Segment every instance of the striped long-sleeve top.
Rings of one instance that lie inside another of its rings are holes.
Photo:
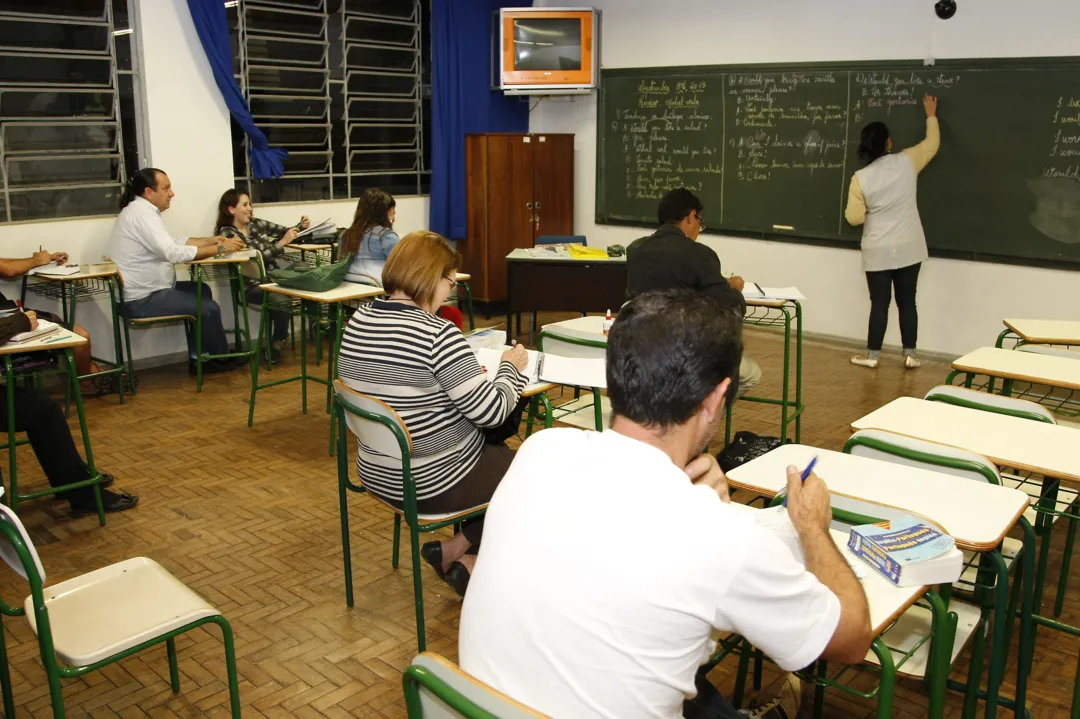
[[[412,437],[411,473],[417,488],[418,500],[437,496],[461,480],[479,462],[485,441],[482,429],[501,425],[518,403],[526,380],[510,362],[502,362],[493,381],[489,381],[465,338],[453,324],[416,307],[398,302],[376,301],[357,310],[345,329],[339,356],[339,375],[349,387],[385,402],[400,415]],[[400,462],[359,444],[356,467],[362,482],[369,490],[386,499],[404,500]]]

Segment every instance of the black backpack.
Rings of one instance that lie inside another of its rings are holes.
[[[748,431],[739,431],[735,435],[731,443],[717,454],[717,460],[722,470],[726,473],[780,446],[782,442],[778,437],[760,436]]]

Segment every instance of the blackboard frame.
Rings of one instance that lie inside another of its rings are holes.
[[[1015,68],[1080,69],[1080,56],[1045,56],[1039,57],[989,58],[960,58],[938,59],[931,66],[922,60],[909,59],[780,63],[762,63],[678,66],[660,66],[629,68],[601,68],[600,94],[597,99],[596,171],[595,186],[595,223],[599,225],[650,228],[653,224],[607,217],[600,205],[599,198],[604,197],[605,175],[603,171],[604,135],[602,130],[610,119],[605,117],[603,95],[606,78],[630,78],[648,80],[670,79],[674,76],[687,77],[714,75],[718,73],[752,73],[852,71],[884,71],[945,70],[986,71]],[[704,234],[837,248],[858,251],[858,244],[850,241],[797,232],[784,233],[710,225]],[[929,247],[930,257],[1054,269],[1080,270],[1080,261],[1019,257],[990,253],[946,250]]]

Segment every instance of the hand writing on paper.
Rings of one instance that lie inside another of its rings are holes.
[[[745,285],[744,279],[740,276],[732,276],[728,281],[732,288],[740,292],[742,291]]]
[[[36,330],[38,327],[38,321],[37,317],[36,312],[32,311],[26,311],[24,314],[28,319],[30,323],[30,331]]]
[[[828,531],[832,518],[830,496],[825,482],[813,472],[803,482],[799,469],[790,465],[787,469],[787,510],[792,522],[801,536]]]
[[[524,371],[528,363],[528,355],[523,345],[518,344],[509,350],[502,353],[501,361],[510,361],[520,373]]]

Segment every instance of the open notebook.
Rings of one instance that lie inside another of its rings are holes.
[[[60,265],[54,262],[50,262],[49,264],[33,268],[26,273],[29,275],[33,275],[68,276],[76,274],[80,271],[79,265]]]
[[[766,287],[754,282],[746,281],[742,292],[743,296],[748,299],[773,299],[796,300],[800,301],[808,299],[799,291],[798,287]]]
[[[606,389],[606,361],[598,358],[590,359],[565,357],[528,350],[528,363],[523,373],[528,379],[529,384],[544,382],[573,386]],[[486,372],[489,381],[493,380],[498,369],[504,349],[479,348],[476,352],[479,362]]]
[[[30,342],[37,341],[47,336],[59,333],[61,329],[60,325],[44,319],[38,319],[38,328],[13,335],[6,344],[24,344]]]

